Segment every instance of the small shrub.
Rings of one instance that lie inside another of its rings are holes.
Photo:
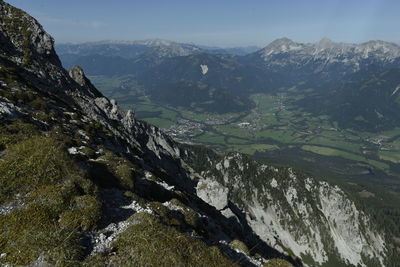
[[[133,165],[128,162],[124,160],[124,162],[116,167],[115,170],[115,172],[117,176],[120,180],[121,186],[122,186],[127,189],[133,190],[134,188],[134,178]]]
[[[38,96],[33,99],[33,100],[28,103],[33,109],[41,111],[46,112],[47,103],[46,103],[44,99]]]
[[[251,254],[250,253],[250,252],[246,244],[243,242],[237,239],[233,240],[230,244],[230,245],[233,249],[237,249],[237,250],[241,251],[247,255]]]
[[[111,151],[105,150],[103,155],[100,157],[98,162],[102,162],[103,166],[96,166],[100,169],[94,175],[105,181],[111,181],[115,178],[117,180],[114,186],[119,185],[123,189],[130,190],[134,190],[135,184],[135,176],[138,175],[138,172],[133,164],[129,161],[123,157],[118,156]],[[100,171],[104,175],[108,176],[112,175],[113,177],[101,177]]]
[[[90,159],[92,159],[96,157],[96,153],[95,150],[89,147],[85,146],[81,151]]]

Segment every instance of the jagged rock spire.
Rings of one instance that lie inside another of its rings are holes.
[[[77,83],[84,88],[88,90],[86,91],[93,97],[101,97],[102,95],[93,85],[90,81],[85,75],[83,69],[79,66],[73,66],[69,72],[69,76]]]

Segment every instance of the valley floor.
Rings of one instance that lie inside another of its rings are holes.
[[[337,122],[329,120],[328,116],[314,116],[291,104],[304,96],[296,92],[296,88],[292,88],[293,96],[287,93],[269,94],[255,94],[250,97],[256,104],[255,108],[248,112],[220,114],[191,110],[152,103],[147,96],[141,96],[132,103],[123,100],[120,104],[125,108],[134,109],[137,117],[161,128],[169,135],[182,142],[208,145],[221,152],[238,151],[261,158],[279,158],[280,163],[284,158],[288,162],[294,161],[313,169],[323,162],[327,164],[330,175],[355,177],[361,179],[390,179],[392,188],[399,189],[400,182],[389,178],[400,175],[400,128],[378,133],[360,132],[350,129],[340,129]],[[108,97],[116,97],[109,93]]]

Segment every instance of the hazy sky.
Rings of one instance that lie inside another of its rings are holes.
[[[199,0],[195,1],[189,0],[78,0],[5,0],[35,16],[58,43],[106,40],[135,40],[151,38],[159,38],[208,45],[228,46],[253,45],[264,46],[276,38],[285,37],[301,42],[313,42],[325,37],[340,42],[360,42],[377,39],[400,43],[400,0]]]

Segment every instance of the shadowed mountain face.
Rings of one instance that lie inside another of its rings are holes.
[[[348,81],[338,88],[319,95],[311,96],[307,99],[300,100],[297,104],[312,112],[318,114],[329,114],[332,119],[340,123],[340,127],[356,129],[373,132],[392,128],[399,124],[400,118],[398,111],[400,107],[399,97],[398,97],[400,82],[400,72],[398,68],[394,68],[389,70],[373,75],[366,79],[359,81],[355,79],[352,81]]]

